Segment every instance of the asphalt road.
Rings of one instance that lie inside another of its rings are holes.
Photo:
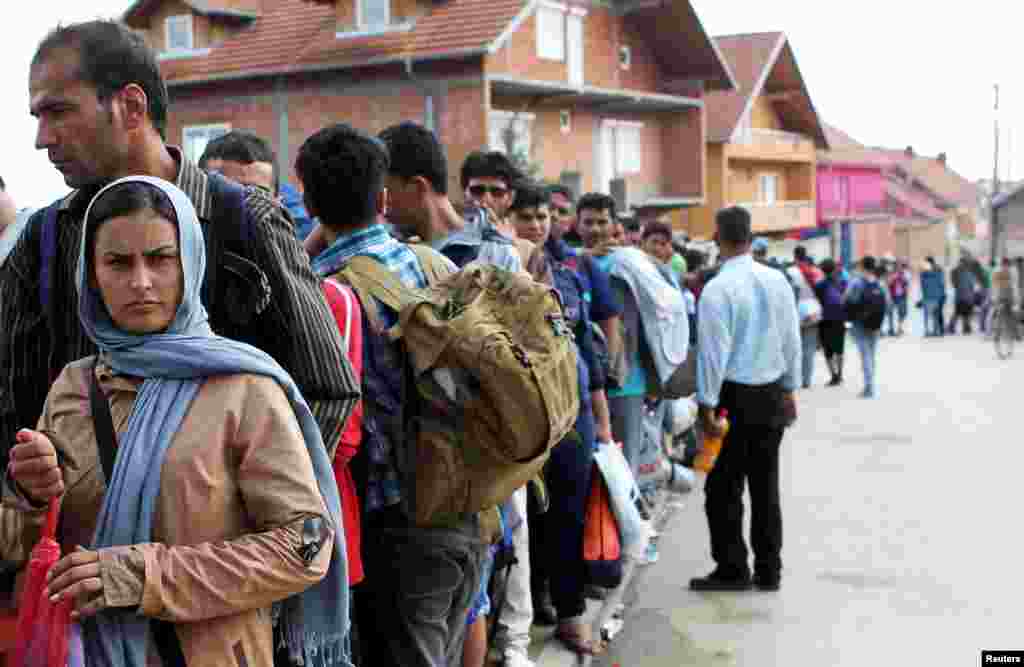
[[[1022,512],[1024,489],[1024,347],[1010,361],[998,361],[991,343],[977,336],[925,340],[916,336],[883,341],[879,366],[879,397],[871,401],[856,397],[861,386],[858,356],[850,343],[846,363],[848,383],[839,389],[824,388],[825,371],[819,357],[817,386],[800,394],[800,419],[785,438],[781,463],[785,538],[783,584],[780,593],[700,594],[687,590],[688,579],[712,570],[701,490],[691,494],[660,537],[661,560],[638,574],[630,594],[626,627],[597,664],[610,667],[767,666],[888,667],[898,665],[979,665],[982,649],[1024,649],[1024,548]]]

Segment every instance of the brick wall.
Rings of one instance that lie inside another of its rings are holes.
[[[271,83],[258,81],[223,82],[215,86],[199,86],[172,89],[167,139],[169,143],[181,145],[184,126],[227,123],[234,129],[248,129],[267,139],[279,154],[282,150],[280,111],[287,109],[287,155],[281,157],[286,169],[283,178],[293,178],[290,168],[301,145],[307,137],[323,127],[338,122],[345,122],[373,134],[392,124],[408,120],[426,123],[426,91],[388,68],[334,76],[325,75],[292,80],[278,98]],[[424,72],[432,93],[438,121],[437,133],[448,151],[451,188],[458,192],[458,169],[468,152],[486,146],[486,109],[489,105],[481,80],[464,77],[430,78],[431,72]]]
[[[638,28],[627,23],[604,8],[590,7],[584,20],[584,79],[587,86],[615,89],[624,88],[649,92],[666,92],[660,88],[658,65],[647,39]],[[526,79],[567,82],[568,74],[566,62],[541,59],[537,54],[537,36],[536,13],[522,22],[500,51],[488,58],[487,71],[493,74],[511,75]],[[618,48],[623,45],[630,46],[632,63],[628,70],[620,66]]]

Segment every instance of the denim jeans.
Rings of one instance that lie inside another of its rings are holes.
[[[887,313],[888,329],[889,335],[895,335],[902,330],[904,322],[907,316],[908,307],[907,296],[893,299]]]
[[[875,392],[877,351],[878,342],[880,337],[879,331],[869,331],[859,324],[855,323],[852,329],[853,337],[861,357],[864,376],[864,393],[872,396]]]
[[[814,373],[814,364],[819,342],[819,326],[815,325],[801,328],[802,358],[802,387],[809,388],[812,384]]]
[[[369,515],[365,524],[363,549],[366,577],[357,600],[363,665],[399,665],[411,667],[446,667],[461,664],[467,617],[478,590],[488,546],[480,539],[475,517],[451,529],[415,527],[395,508],[388,508]]]

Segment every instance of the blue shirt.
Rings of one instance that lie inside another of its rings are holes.
[[[635,300],[624,282],[618,278],[611,282],[617,308],[622,317],[626,348],[632,351],[629,360],[629,372],[621,387],[616,389],[607,389],[606,394],[610,398],[645,396],[647,392],[647,378],[641,355],[641,346],[646,344],[641,327],[640,316]],[[614,266],[614,253],[601,257],[595,257],[594,261],[600,270],[610,275],[611,271]]]
[[[703,290],[698,305],[698,404],[717,408],[723,383],[729,381],[746,385],[765,385],[781,380],[786,390],[792,391],[796,389],[801,371],[801,345],[799,319],[793,290],[783,274],[777,270],[758,263],[749,254],[730,259],[723,264],[718,274]]]
[[[622,306],[616,302],[611,287],[610,278],[607,269],[602,268],[597,258],[590,259],[561,240],[559,245],[565,257],[563,264],[575,271],[580,276],[584,286],[584,297],[590,306],[590,317],[592,321],[602,322],[622,314]]]

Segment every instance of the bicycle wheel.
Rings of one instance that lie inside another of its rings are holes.
[[[993,328],[993,338],[997,354],[999,358],[1004,360],[1010,358],[1013,354],[1015,343],[1016,335],[1014,323],[1011,319],[1012,316],[1007,313],[1001,313],[999,318],[995,320]]]

